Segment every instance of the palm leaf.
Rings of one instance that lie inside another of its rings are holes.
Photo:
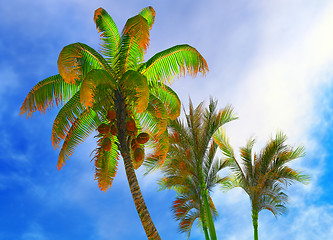
[[[121,44],[120,49],[117,56],[117,72],[120,76],[124,73],[129,70],[137,70],[138,63],[143,61],[143,53],[147,48],[149,44],[149,27],[146,19],[140,15],[135,16],[135,17],[128,19],[122,33]]]
[[[109,75],[107,71],[99,69],[93,69],[87,74],[82,83],[80,91],[81,92],[80,99],[83,105],[87,107],[92,107],[94,102],[95,90],[97,86],[102,85],[104,89],[109,89],[112,93],[116,88],[116,81]]]
[[[165,107],[166,110],[168,114],[168,117],[172,120],[176,119],[180,114],[181,107],[181,103],[179,98],[177,94],[169,87],[165,85],[161,87],[157,87],[153,89],[154,95],[161,100],[161,101]]]
[[[154,24],[155,18],[155,10],[150,6],[148,7],[147,7],[141,10],[139,14],[146,19],[149,27],[149,29],[151,29],[153,24]]]
[[[118,48],[120,44],[120,38],[118,30],[116,25],[111,17],[103,8],[100,8],[95,11],[94,18],[95,24],[96,22],[96,27],[100,33],[101,39],[103,41],[101,53],[107,57],[107,61],[111,66],[118,51]]]
[[[139,68],[140,72],[147,77],[148,83],[154,85],[160,83],[172,82],[174,78],[184,76],[186,71],[193,76],[196,76],[198,72],[202,72],[204,74],[208,71],[208,67],[205,60],[196,49],[188,45],[177,45],[161,52],[157,53]]]
[[[113,75],[112,70],[109,66],[105,59],[97,52],[92,48],[85,44],[81,43],[76,43],[65,46],[60,53],[58,60],[58,70],[60,74],[67,83],[74,83],[82,81],[87,74],[93,69],[102,69],[107,70],[109,74]]]
[[[100,123],[100,121],[96,113],[96,112],[91,109],[87,109],[78,117],[69,130],[62,146],[61,150],[59,154],[58,162],[57,166],[59,170],[60,170],[65,163],[66,159],[69,159],[77,145],[83,142],[89,135],[92,131],[96,130],[96,129]]]
[[[113,180],[116,174],[117,170],[118,163],[119,157],[118,147],[116,143],[117,141],[116,137],[112,135],[111,140],[111,142],[112,146],[110,151],[104,151],[101,145],[103,138],[98,139],[98,146],[99,146],[95,151],[95,155],[93,159],[95,162],[95,178],[98,182],[98,186],[102,191],[106,192],[108,188],[111,188]]]
[[[50,109],[55,103],[57,107],[61,105],[64,102],[68,101],[79,89],[79,85],[66,83],[59,74],[47,78],[41,81],[33,87],[22,104],[20,114],[23,114],[27,112],[27,115],[30,116],[37,110],[44,114],[46,109]]]
[[[142,124],[142,129],[156,139],[158,139],[159,136],[164,133],[167,127],[167,113],[165,108],[162,102],[152,94],[149,95],[149,100],[147,108],[143,113],[139,113],[137,117]]]
[[[58,143],[62,140],[60,139],[65,139],[66,135],[67,135],[71,125],[72,124],[76,121],[77,117],[84,111],[84,108],[80,101],[80,91],[78,91],[60,110],[55,119],[53,125],[51,138],[53,146],[58,148],[59,147]]]
[[[134,102],[134,106],[137,112],[137,113],[141,113],[145,111],[147,109],[149,97],[149,91],[147,85],[147,81],[145,77],[137,71],[129,70],[124,74],[119,83],[119,85],[127,99],[128,103]]]

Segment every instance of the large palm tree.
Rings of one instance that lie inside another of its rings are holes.
[[[241,187],[248,195],[251,202],[252,214],[252,218],[254,230],[254,239],[258,240],[258,215],[260,211],[266,209],[270,211],[276,216],[285,213],[287,209],[286,206],[288,197],[285,191],[287,186],[295,182],[307,183],[309,179],[308,176],[285,165],[293,160],[303,157],[305,153],[304,147],[300,146],[295,149],[286,144],[287,136],[281,132],[278,132],[275,137],[268,142],[259,154],[251,153],[256,139],[250,139],[245,147],[240,147],[240,155],[241,161],[237,161],[232,148],[229,143],[228,139],[223,131],[219,131],[214,135],[214,139],[221,149],[229,162],[233,173],[228,181],[223,182],[223,188],[227,190],[236,187]]]
[[[152,7],[146,7],[139,14],[128,19],[120,35],[113,20],[105,10],[100,8],[95,11],[94,19],[102,41],[100,53],[82,43],[75,43],[64,47],[59,56],[58,63],[59,74],[48,78],[40,82],[30,91],[21,108],[21,114],[26,113],[30,115],[38,110],[43,113],[54,105],[62,106],[53,124],[52,135],[52,142],[55,147],[59,147],[59,143],[63,140],[59,156],[57,167],[61,169],[76,147],[97,129],[97,146],[94,157],[96,169],[95,174],[100,189],[104,191],[111,187],[112,182],[116,174],[120,154],[124,162],[127,178],[135,205],[148,239],[161,239],[152,221],[141,193],[134,169],[140,167],[144,157],[144,146],[150,134],[149,145],[154,148],[151,153],[160,165],[164,162],[168,149],[167,118],[173,119],[177,118],[180,112],[180,101],[176,93],[165,84],[171,83],[174,78],[184,75],[186,70],[195,77],[198,72],[205,73],[208,69],[206,62],[196,49],[187,45],[178,45],[158,53],[144,63],[143,56],[149,44],[149,32],[154,22],[155,12]]]
[[[208,108],[204,109],[202,101],[194,110],[191,99],[189,105],[189,113],[186,113],[186,123],[178,119],[170,121],[169,128],[170,146],[166,161],[161,170],[164,175],[160,182],[162,189],[174,189],[177,193],[176,199],[173,203],[172,210],[177,221],[179,221],[179,228],[181,232],[188,233],[189,238],[192,226],[195,220],[199,219],[198,223],[202,226],[206,240],[217,240],[213,219],[218,214],[210,196],[213,187],[225,180],[218,175],[218,172],[227,166],[227,161],[222,161],[216,157],[217,145],[213,140],[213,135],[222,125],[235,119],[232,107],[228,106],[221,110],[217,110],[217,102],[211,99]]]

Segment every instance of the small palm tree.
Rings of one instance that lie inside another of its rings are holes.
[[[124,162],[127,178],[135,205],[148,239],[161,239],[151,219],[140,190],[134,169],[140,167],[144,158],[144,145],[150,137],[150,146],[154,149],[151,153],[160,165],[164,162],[168,149],[167,118],[173,119],[177,118],[180,112],[180,102],[177,95],[166,83],[171,83],[174,78],[184,75],[186,69],[193,77],[199,72],[205,73],[208,69],[206,62],[196,49],[187,45],[174,46],[155,55],[147,61],[143,63],[143,56],[149,44],[149,31],[154,23],[155,13],[153,7],[146,7],[139,14],[129,19],[120,35],[114,21],[104,9],[100,8],[95,11],[94,20],[101,35],[102,45],[101,54],[85,44],[75,43],[64,47],[59,56],[58,63],[59,74],[48,78],[40,82],[30,91],[21,108],[21,114],[25,113],[29,116],[37,110],[43,113],[54,105],[62,106],[53,124],[52,135],[52,142],[55,147],[59,147],[59,143],[63,140],[59,156],[57,167],[61,169],[76,147],[97,129],[97,146],[94,157],[96,169],[95,174],[100,189],[104,191],[111,187],[112,182],[116,174],[120,154]]]
[[[227,166],[227,161],[222,161],[216,158],[217,145],[213,140],[213,134],[222,126],[226,123],[236,119],[233,113],[233,109],[228,106],[221,110],[217,111],[217,101],[211,100],[207,109],[203,109],[203,101],[194,109],[190,99],[189,112],[186,116],[186,121],[184,124],[180,119],[170,121],[169,130],[170,146],[166,161],[161,170],[165,177],[161,179],[160,184],[162,189],[174,189],[177,193],[176,199],[173,203],[172,210],[176,219],[180,221],[179,226],[180,231],[187,233],[189,238],[192,226],[195,220],[198,218],[204,232],[206,240],[212,239],[217,239],[213,219],[218,214],[210,196],[213,187],[225,180],[219,176],[218,172]]]
[[[304,147],[300,146],[295,149],[286,144],[287,137],[282,132],[277,133],[275,139],[271,139],[259,154],[253,154],[252,150],[255,140],[251,138],[245,147],[240,148],[240,162],[236,160],[233,149],[230,145],[228,140],[223,131],[219,131],[214,136],[214,140],[219,146],[230,163],[233,174],[229,179],[223,183],[222,187],[227,190],[236,187],[241,187],[248,195],[251,201],[252,213],[252,218],[254,230],[254,239],[258,240],[258,215],[260,211],[266,209],[270,211],[276,216],[285,213],[287,209],[286,206],[288,200],[288,196],[285,192],[286,187],[295,182],[308,183],[309,177],[285,165],[293,160],[303,157],[305,154]]]

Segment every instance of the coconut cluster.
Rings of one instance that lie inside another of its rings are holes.
[[[130,143],[131,154],[133,161],[133,165],[135,169],[138,169],[142,164],[144,160],[145,154],[144,148],[144,144],[148,142],[150,137],[148,133],[143,132],[138,135],[138,129],[134,119],[130,117],[126,122],[126,131],[127,135],[131,137],[132,139]],[[107,111],[107,118],[110,123],[103,123],[98,126],[97,130],[103,137],[101,141],[101,148],[105,151],[111,151],[112,143],[110,139],[110,135],[117,136],[118,131],[116,125],[116,111],[112,109]]]

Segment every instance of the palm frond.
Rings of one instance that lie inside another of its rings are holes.
[[[161,101],[165,107],[166,110],[168,114],[168,117],[172,120],[176,119],[180,114],[181,107],[181,103],[179,98],[177,94],[169,87],[165,85],[164,86],[158,87],[153,88],[154,95],[161,100]]]
[[[81,82],[88,73],[93,69],[102,69],[107,70],[109,74],[113,76],[113,71],[108,64],[104,58],[97,52],[92,48],[85,44],[81,43],[76,43],[65,46],[60,53],[58,60],[58,70],[65,82],[70,83],[76,83]]]
[[[92,132],[97,128],[100,123],[100,121],[95,111],[91,109],[88,109],[81,113],[81,114],[75,121],[69,130],[67,134],[59,154],[58,162],[57,166],[59,171],[65,163],[66,159],[68,160],[74,151],[78,144],[82,143],[89,135]]]
[[[75,93],[75,94],[60,110],[57,115],[55,119],[53,124],[52,131],[51,140],[54,148],[56,147],[58,148],[61,140],[65,139],[66,135],[67,135],[71,125],[75,122],[77,118],[84,110],[84,108],[80,101],[80,91],[79,91]]]
[[[148,23],[146,19],[140,15],[136,15],[127,21],[123,30],[122,35],[120,49],[117,56],[117,71],[120,77],[124,73],[129,70],[137,70],[138,63],[143,62],[143,55],[147,48],[149,44],[149,28]]]
[[[247,177],[248,181],[252,181],[255,177],[256,172],[255,172],[253,167],[254,161],[252,161],[252,152],[253,146],[255,142],[255,139],[253,138],[248,141],[246,147],[241,147],[240,150],[240,155],[244,168],[244,172]]]
[[[169,140],[168,133],[166,130],[164,133],[157,137],[153,138],[153,141],[150,146],[153,149],[151,153],[149,153],[145,160],[144,164],[146,168],[146,170],[145,174],[147,174],[161,167],[163,164],[166,158],[168,152],[169,146]]]
[[[93,158],[95,162],[95,179],[96,181],[97,179],[99,188],[103,191],[106,192],[108,188],[111,188],[113,180],[116,174],[117,170],[118,163],[119,157],[118,147],[116,143],[117,141],[116,137],[115,136],[111,136],[110,140],[112,145],[110,151],[105,151],[101,146],[103,139],[104,138],[100,138],[98,141],[98,145],[99,147],[95,149],[95,154]]]
[[[205,60],[196,49],[188,45],[177,45],[156,54],[140,67],[139,70],[142,74],[146,76],[150,85],[154,85],[167,82],[171,83],[174,79],[185,75],[185,70],[194,77],[196,76],[198,72],[202,72],[204,74],[208,71],[208,67]]]
[[[47,78],[41,81],[34,86],[29,93],[23,103],[21,107],[20,114],[23,114],[27,112],[27,116],[31,116],[34,112],[38,110],[39,112],[44,113],[46,109],[50,109],[55,103],[57,107],[66,102],[79,90],[80,86],[76,84],[70,84],[65,82],[62,77],[58,74]]]
[[[137,71],[130,70],[125,73],[124,74],[119,83],[119,85],[127,99],[127,102],[131,104],[133,101],[134,105],[135,110],[136,109],[137,113],[141,113],[145,111],[147,109],[149,98],[149,92],[147,84],[147,81],[145,77]]]
[[[149,95],[149,100],[148,105],[146,109],[143,113],[139,113],[137,117],[142,124],[142,129],[156,139],[162,134],[166,131],[167,125],[167,113],[165,108],[162,102],[152,94]]]
[[[153,24],[154,24],[155,18],[155,10],[150,6],[148,7],[147,7],[141,10],[139,14],[146,19],[149,27],[149,29],[151,29]]]
[[[100,8],[95,11],[94,16],[94,20],[96,24],[96,27],[100,33],[101,39],[104,42],[101,44],[102,48],[101,53],[107,57],[106,59],[109,64],[112,65],[115,57],[118,51],[119,46],[121,41],[119,33],[117,27],[115,23],[111,17],[103,8]]]
[[[82,83],[80,91],[80,99],[83,105],[87,107],[92,107],[94,102],[95,90],[98,85],[103,85],[103,88],[106,89],[110,90],[110,92],[113,92],[116,88],[116,81],[111,77],[107,71],[100,69],[93,69],[87,74]]]

